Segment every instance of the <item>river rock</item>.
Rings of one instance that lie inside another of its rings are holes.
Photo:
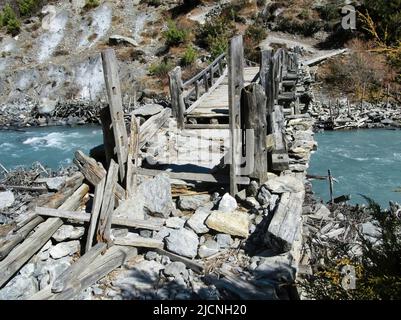
[[[85,228],[83,227],[75,227],[71,225],[62,225],[53,235],[52,237],[55,241],[60,242],[70,239],[73,240],[81,238],[84,234],[85,232]]]
[[[224,233],[236,236],[247,238],[249,234],[249,222],[247,214],[238,211],[232,212],[212,211],[206,221],[206,225],[211,229]]]
[[[144,220],[146,215],[145,212],[145,199],[144,195],[140,192],[139,192],[135,194],[135,196],[121,202],[118,207],[117,207],[113,213],[113,215],[127,218],[131,219],[135,219]]]
[[[0,290],[0,300],[22,300],[27,298],[31,296],[36,293],[39,289],[38,281],[34,277],[22,275],[18,275],[13,278],[10,281],[5,287]]]
[[[181,196],[179,197],[178,204],[178,208],[182,210],[195,210],[201,206],[209,202],[210,202],[210,195],[206,194],[199,194],[201,195]]]
[[[371,222],[367,222],[362,224],[362,232],[366,238],[367,238],[371,241],[369,242],[375,243],[379,238],[381,234],[380,228],[378,226]]]
[[[302,181],[298,179],[291,175],[284,175],[273,179],[269,180],[263,184],[271,191],[271,192],[279,194],[287,192],[294,192],[292,193],[300,192],[304,190],[304,186]]]
[[[0,192],[0,210],[4,209],[11,206],[14,202],[15,200],[13,192],[9,191],[3,191],[5,192]]]
[[[165,223],[166,227],[174,229],[178,229],[183,228],[186,221],[183,219],[179,217],[170,217],[172,218],[168,218]]]
[[[167,276],[171,276],[177,278],[183,276],[184,280],[188,278],[188,272],[184,263],[180,262],[176,261],[178,262],[173,262],[167,265],[163,271],[163,273]]]
[[[49,249],[50,256],[54,259],[58,259],[69,255],[72,255],[80,250],[80,242],[76,240],[73,241],[65,242],[63,242],[58,244]]]
[[[55,279],[59,277],[62,273],[70,267],[72,263],[72,257],[67,256],[56,260],[50,259],[37,264],[37,267],[35,271],[35,275],[40,283],[40,290],[41,290],[54,282]]]
[[[165,239],[166,245],[168,250],[172,252],[189,258],[193,258],[197,255],[197,251],[199,240],[196,234],[192,231],[183,228],[178,230],[172,230],[169,235]]]
[[[216,240],[220,248],[230,248],[233,243],[233,241],[232,237],[228,234],[221,234],[221,233],[216,235]]]
[[[172,201],[170,180],[167,174],[161,174],[151,179],[147,180],[140,184],[138,190],[140,192],[143,194],[145,203],[144,206],[145,209],[148,214],[157,216],[168,217],[172,211],[174,207]]]
[[[226,193],[221,199],[219,203],[218,210],[222,212],[233,212],[236,208],[237,210],[237,203],[235,199],[228,193]]]
[[[162,105],[156,104],[146,104],[139,107],[133,111],[133,114],[137,116],[152,116],[159,113],[164,109]]]
[[[173,229],[163,226],[159,231],[155,232],[154,233],[153,238],[156,239],[160,240],[164,240],[165,237],[169,236],[171,232]]]
[[[214,205],[206,205],[208,206],[199,207],[195,212],[187,221],[187,225],[198,234],[203,234],[208,232],[209,228],[205,225],[205,221],[206,219],[209,215],[213,206]]]
[[[37,179],[36,182],[41,183],[46,183],[46,185],[49,190],[56,191],[60,190],[65,183],[66,179],[67,178],[62,176],[60,177],[42,178]]]
[[[219,252],[219,244],[214,240],[210,239],[206,241],[199,247],[198,254],[201,258],[205,258],[210,256]]]

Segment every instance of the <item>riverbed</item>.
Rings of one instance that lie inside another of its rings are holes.
[[[351,194],[351,203],[358,203],[362,204],[367,202],[359,194],[367,196],[373,199],[383,207],[387,207],[390,200],[401,202],[401,130],[371,129],[373,130],[333,131],[327,131],[315,134],[315,139],[318,143],[318,149],[312,156],[308,173],[315,175],[327,175],[327,169],[331,170],[333,176],[337,179],[339,183],[334,183],[334,197]],[[316,180],[312,181],[314,193],[325,201],[329,201],[329,187],[327,181]]]

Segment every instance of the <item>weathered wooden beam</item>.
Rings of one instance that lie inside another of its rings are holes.
[[[222,129],[229,129],[229,124],[185,124],[185,129]]]
[[[94,235],[96,230],[102,202],[106,178],[104,176],[100,182],[95,187],[94,197],[92,207],[90,219],[90,223],[88,229],[86,246],[85,247],[85,252],[88,252],[92,246]]]
[[[169,82],[170,94],[171,98],[172,112],[173,116],[177,119],[177,125],[180,130],[184,127],[184,121],[185,105],[183,95],[183,86],[181,72],[181,68],[178,66],[173,69],[173,70],[169,72]]]
[[[289,168],[289,160],[288,156],[287,147],[284,136],[284,121],[283,108],[279,105],[275,105],[271,117],[271,121],[270,125],[272,130],[273,140],[273,150],[271,154],[271,159],[272,169],[275,171],[282,171]]]
[[[151,117],[144,123],[140,126],[139,133],[139,148],[142,148],[157,132],[163,124],[167,121],[171,114],[171,110],[167,108],[161,112]]]
[[[126,180],[127,198],[133,195],[137,187],[137,175],[134,169],[138,167],[139,153],[139,139],[140,141],[139,132],[139,124],[133,112],[131,116],[130,135],[127,164],[127,175]]]
[[[59,207],[59,209],[64,210],[70,210],[74,211],[76,210],[83,204],[82,201],[87,193],[89,192],[89,187],[87,184],[83,184]]]
[[[109,168],[106,179],[99,218],[99,222],[96,234],[97,234],[97,241],[102,242],[111,243],[110,235],[110,231],[112,218],[112,214],[114,210],[115,201],[114,194],[115,186],[117,182],[118,176],[119,166],[112,160],[111,160]]]
[[[230,183],[229,177],[222,175],[203,173],[181,172],[173,172],[162,170],[142,168],[140,166],[137,170],[138,174],[152,176],[156,176],[162,173],[168,174],[170,178],[188,181],[197,181],[217,183],[226,184]],[[250,179],[248,177],[244,177],[238,176],[236,180],[238,184],[246,185],[250,183]]]
[[[237,179],[241,158],[241,140],[240,133],[241,129],[240,125],[240,105],[241,91],[244,85],[244,57],[243,40],[242,35],[231,38],[229,46],[228,69],[228,87],[229,109],[230,137],[231,146],[230,150],[231,154],[230,165],[230,193],[233,197],[237,192]]]
[[[125,177],[125,164],[127,161],[127,147],[128,143],[127,132],[124,121],[124,112],[122,106],[122,100],[119,76],[118,71],[118,66],[114,50],[112,49],[107,49],[102,52],[103,71],[110,109],[115,145],[119,168],[121,183]]]
[[[105,243],[98,243],[87,252],[68,268],[54,281],[51,290],[54,294],[55,293],[64,291],[73,284],[73,280],[79,276],[102,252],[106,250],[107,246]]]
[[[267,130],[266,111],[266,98],[263,87],[257,83],[253,83],[242,90],[241,103],[241,117],[242,127],[246,136],[250,134],[253,135],[252,143],[254,147],[253,149],[254,153],[246,156],[247,166],[251,166],[249,176],[257,179],[262,182],[266,181],[268,168],[267,167],[268,161],[266,143]],[[247,153],[251,148],[246,147]]]
[[[94,186],[98,185],[102,179],[106,176],[106,172],[102,165],[96,162],[96,160],[86,155],[82,151],[78,150],[75,153],[74,163],[75,163],[88,181]],[[121,185],[117,183],[115,189],[115,196],[118,201],[122,201],[126,199],[126,194],[125,190],[121,186]]]
[[[154,250],[160,254],[160,255],[164,255],[169,257],[171,261],[175,261],[184,263],[186,266],[195,272],[202,274],[204,271],[204,266],[202,263],[183,257],[165,250],[163,249],[157,248]]]
[[[116,237],[114,240],[114,244],[118,245],[127,246],[137,247],[150,248],[161,248],[161,250],[164,246],[164,244],[162,240],[155,239],[151,238],[146,238],[138,236],[139,237],[132,238],[128,238]]]
[[[106,169],[107,169],[110,163],[111,159],[115,158],[114,157],[115,143],[112,125],[112,121],[110,111],[110,107],[108,106],[106,107],[101,109],[100,112],[100,119],[102,126],[103,138],[103,142],[105,154],[106,162]]]

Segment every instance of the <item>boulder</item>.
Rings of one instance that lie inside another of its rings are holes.
[[[212,211],[206,221],[206,225],[211,229],[224,233],[236,236],[247,238],[249,234],[249,224],[248,215],[244,213],[238,211],[232,212]]]
[[[183,278],[188,278],[188,272],[184,263],[180,262],[173,262],[169,264],[168,264],[163,271],[166,276],[171,276],[177,278],[183,276]]]
[[[226,193],[221,199],[219,203],[218,210],[224,212],[233,212],[238,207],[235,198],[234,198],[228,193]]]
[[[269,191],[266,186],[262,185],[258,192],[257,199],[262,206],[267,205],[270,203],[272,196],[270,192]]]
[[[28,298],[34,294],[39,290],[38,282],[34,277],[22,275],[18,275],[11,279],[10,281],[5,287],[0,290],[0,300],[22,300]]]
[[[221,233],[216,235],[216,240],[220,248],[230,248],[233,243],[233,241],[232,237],[228,234],[221,234]]]
[[[53,235],[52,237],[55,241],[60,242],[70,239],[73,240],[81,238],[84,234],[85,232],[85,228],[83,227],[75,227],[71,225],[62,225]]]
[[[51,257],[54,259],[58,259],[69,255],[72,255],[80,250],[80,242],[76,240],[73,241],[65,242],[63,242],[58,244],[50,248],[49,252]]]
[[[138,188],[138,192],[143,194],[144,198],[144,206],[146,213],[151,215],[164,217],[168,217],[174,208],[172,200],[171,191],[171,187],[170,180],[167,174],[161,174],[151,179],[147,180],[140,184]]]
[[[127,218],[134,219],[144,220],[146,215],[145,212],[145,199],[144,195],[140,192],[138,192],[132,197],[124,201],[122,201],[113,213],[114,216],[118,216]]]
[[[219,244],[214,240],[210,239],[206,241],[199,247],[198,254],[201,258],[205,258],[210,256],[219,252]]]
[[[14,202],[15,200],[13,192],[9,191],[3,191],[5,192],[0,192],[0,210],[4,209],[11,206]]]
[[[183,219],[179,217],[170,217],[172,218],[168,218],[165,223],[166,227],[174,229],[179,229],[184,227],[186,221]]]
[[[271,192],[279,194],[287,192],[291,192],[295,193],[297,192],[301,192],[304,190],[304,186],[302,181],[291,175],[284,175],[273,179],[269,180],[263,184],[271,191]]]
[[[136,108],[133,112],[133,114],[137,116],[151,116],[155,115],[159,113],[164,109],[162,105],[158,104],[146,104]]]
[[[178,208],[182,210],[195,210],[201,206],[205,205],[206,203],[210,202],[210,195],[206,194],[199,194],[201,195],[181,196],[179,197],[178,204]]]
[[[208,232],[209,228],[205,225],[205,221],[206,219],[209,215],[211,211],[212,205],[209,205],[198,208],[195,212],[187,221],[187,225],[198,234],[203,234]]]
[[[184,256],[189,258],[193,258],[197,255],[197,251],[199,240],[197,236],[193,231],[184,228],[177,230],[172,230],[169,235],[164,239],[168,250],[179,255]]]

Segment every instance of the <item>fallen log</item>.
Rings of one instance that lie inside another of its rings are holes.
[[[139,139],[139,148],[141,149],[145,144],[147,142],[155,135],[158,130],[167,120],[170,117],[171,113],[171,109],[166,108],[161,112],[151,117],[144,123],[142,125],[140,128]]]

